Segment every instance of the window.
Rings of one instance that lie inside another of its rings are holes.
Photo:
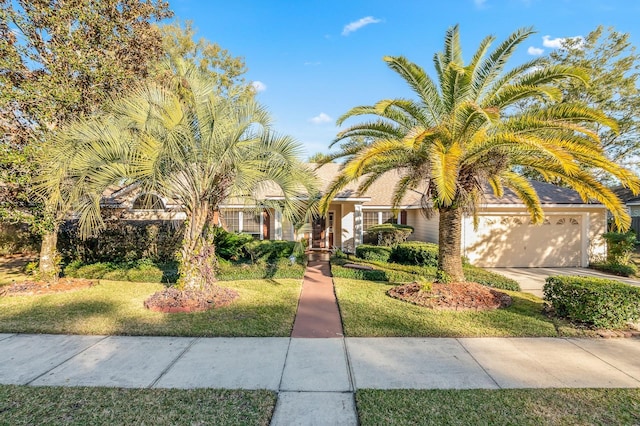
[[[221,221],[224,228],[229,232],[238,232],[258,235],[262,234],[261,219],[262,214],[251,210],[229,209],[225,209],[220,212]]]
[[[394,217],[393,212],[388,210],[386,211],[371,211],[363,210],[363,231],[366,232],[369,227],[385,223],[398,223],[397,217]],[[405,224],[406,222],[406,215],[405,217]],[[405,215],[407,214],[403,212]]]
[[[143,194],[136,198],[133,204],[133,210],[164,210],[164,205],[161,199],[157,195],[153,194]]]
[[[242,228],[242,232],[246,233],[255,234],[260,234],[261,232],[260,221],[261,215],[254,212],[242,212],[242,218],[243,216],[242,224],[243,224]]]

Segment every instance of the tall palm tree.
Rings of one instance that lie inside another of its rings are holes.
[[[543,211],[538,197],[530,182],[519,174],[524,170],[535,170],[547,180],[560,181],[575,189],[585,200],[597,200],[611,210],[618,225],[623,228],[629,224],[629,217],[617,197],[585,170],[602,169],[617,177],[622,183],[637,192],[640,186],[637,176],[605,158],[597,133],[589,126],[595,122],[615,129],[615,122],[600,112],[579,104],[562,102],[557,83],[565,79],[587,82],[588,77],[582,70],[565,66],[551,66],[534,60],[505,71],[505,66],[515,50],[533,31],[529,28],[518,30],[491,51],[492,37],[484,38],[469,64],[463,62],[458,26],[446,31],[444,50],[434,56],[436,79],[430,78],[422,68],[403,57],[384,57],[385,63],[405,80],[418,99],[384,99],[372,106],[357,106],[338,118],[339,125],[351,117],[374,116],[339,133],[334,143],[351,138],[366,138],[367,144],[345,144],[345,149],[333,157],[346,157],[344,167],[332,183],[321,204],[321,209],[326,210],[332,197],[349,182],[364,177],[360,189],[364,190],[384,173],[395,170],[402,176],[394,190],[394,202],[397,207],[409,189],[421,190],[423,209],[427,215],[439,213],[439,276],[441,280],[464,280],[461,257],[461,227],[463,214],[470,213],[477,219],[476,210],[487,187],[500,197],[507,187],[520,197],[530,213],[534,224],[543,221]],[[539,107],[517,108],[531,99],[543,101]]]
[[[225,200],[275,208],[292,218],[304,209],[302,194],[314,192],[315,176],[300,160],[300,146],[289,137],[275,134],[271,129],[268,112],[252,98],[244,95],[221,95],[213,83],[193,67],[187,67],[171,87],[148,83],[130,95],[109,105],[105,115],[76,123],[55,140],[47,156],[48,176],[42,184],[51,203],[63,209],[71,205],[79,217],[81,234],[86,235],[103,227],[99,202],[102,191],[110,185],[137,182],[142,192],[161,193],[182,205],[188,218],[179,257],[180,287],[186,289],[205,289],[215,280],[215,250],[210,230],[213,225],[214,213]],[[281,195],[277,201],[263,200],[265,194]]]

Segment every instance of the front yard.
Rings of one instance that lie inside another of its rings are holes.
[[[10,296],[0,297],[0,332],[15,333],[89,334],[98,335],[149,335],[184,336],[289,336],[293,325],[301,283],[301,279],[257,279],[251,280],[221,282],[220,285],[237,290],[241,296],[229,306],[198,313],[185,313],[166,314],[149,311],[143,307],[144,300],[164,286],[160,284],[101,280],[97,286],[73,292],[33,296]]]

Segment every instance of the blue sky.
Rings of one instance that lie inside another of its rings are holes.
[[[432,60],[434,53],[442,49],[445,30],[459,23],[464,56],[467,61],[484,37],[494,34],[499,42],[520,27],[533,26],[537,33],[525,42],[512,60],[513,65],[554,49],[559,38],[583,36],[600,25],[615,27],[617,31],[629,33],[634,45],[639,46],[640,1],[634,0],[378,0],[168,0],[178,19],[193,21],[199,35],[219,44],[236,56],[243,56],[249,70],[246,77],[260,88],[258,99],[270,109],[276,131],[295,137],[305,147],[305,156],[318,152],[328,152],[328,146],[340,129],[334,124],[337,117],[356,105],[370,105],[381,99],[411,96],[401,79],[385,66],[382,57],[386,55],[403,55],[432,73]]]

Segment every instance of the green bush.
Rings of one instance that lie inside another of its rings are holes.
[[[84,240],[78,233],[77,221],[67,221],[60,228],[57,247],[62,256],[63,261],[67,262],[75,260],[80,260],[86,264],[99,262],[103,263],[110,262],[122,263],[144,258],[148,258],[158,262],[166,262],[174,260],[182,241],[183,221],[143,220],[105,220],[106,228],[97,235]]]
[[[76,261],[72,262],[64,268],[64,275],[68,277],[77,278],[98,279],[139,282],[151,282],[158,283],[163,282],[166,272],[158,266],[148,259],[142,259],[134,262],[119,263],[121,264],[100,262],[91,264],[84,264],[80,261]]]
[[[479,283],[492,288],[501,289],[512,291],[521,291],[519,284],[515,280],[505,277],[500,274],[485,270],[481,268],[470,265],[464,265],[463,268],[464,274],[467,281]]]
[[[632,263],[625,265],[605,263],[593,262],[590,265],[591,268],[602,271],[611,273],[619,276],[623,276],[627,277],[634,276],[639,271],[636,265]]]
[[[557,315],[573,321],[590,325],[597,328],[624,328],[628,322],[634,322],[640,320],[640,288],[632,286],[612,280],[583,277],[556,276],[547,278],[543,290],[545,299],[551,303]]]
[[[293,253],[296,246],[296,242],[290,241],[279,241],[265,240],[261,241],[257,240],[252,240],[244,245],[243,250],[245,254],[244,258],[248,259],[255,263],[260,261],[267,262],[273,262],[282,259],[288,259]]]
[[[373,245],[383,246],[387,246],[389,247],[404,242],[414,230],[411,226],[389,223],[383,223],[385,224],[375,225],[368,228],[366,236],[366,242]]]
[[[365,244],[361,244],[356,247],[356,256],[362,259],[378,261],[385,262],[389,260],[392,251],[391,247],[381,246],[377,246]]]
[[[302,278],[304,274],[305,268],[303,264],[299,263],[291,264],[288,259],[282,259],[275,262],[269,263],[262,262],[258,263],[234,263],[222,260],[219,264],[218,279],[223,281],[258,279],[269,279]]]
[[[628,265],[631,261],[631,255],[635,248],[636,238],[635,231],[631,230],[625,233],[613,232],[608,232],[602,235],[607,243],[607,263],[611,265]]]
[[[397,245],[392,250],[390,258],[390,261],[405,264],[427,266],[438,266],[438,244],[419,242],[406,242]]]
[[[214,242],[216,250],[216,254],[221,258],[227,260],[238,260],[244,257],[246,254],[243,249],[245,245],[255,241],[252,235],[227,232],[222,228],[218,227],[214,229]]]

